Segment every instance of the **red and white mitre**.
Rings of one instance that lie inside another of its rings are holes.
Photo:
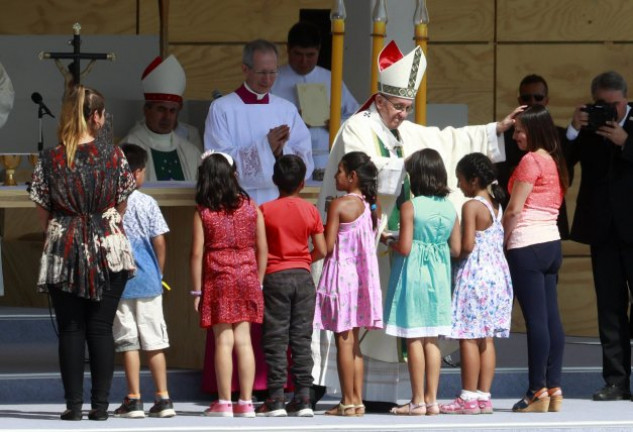
[[[182,104],[183,100],[183,96],[186,86],[186,77],[185,72],[178,60],[172,54],[164,60],[160,56],[155,58],[148,66],[142,74],[142,87],[146,101],[176,102]]]

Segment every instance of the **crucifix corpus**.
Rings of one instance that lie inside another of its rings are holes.
[[[40,60],[49,59],[54,59],[57,66],[65,80],[65,91],[75,85],[80,84],[81,78],[88,74],[97,60],[107,60],[114,61],[116,58],[114,53],[82,53],[80,48],[82,43],[80,35],[81,26],[78,22],[73,25],[73,39],[67,42],[73,46],[73,53],[51,52],[40,52],[39,57]],[[91,60],[82,72],[80,64],[81,59]],[[70,59],[72,60],[67,67],[60,61],[63,59]]]

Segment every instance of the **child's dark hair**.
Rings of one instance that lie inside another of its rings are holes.
[[[286,194],[292,194],[298,189],[305,177],[307,168],[303,160],[299,156],[288,154],[290,155],[284,155],[275,162],[272,179],[274,183],[280,191]]]
[[[414,196],[432,196],[445,197],[451,192],[447,185],[447,173],[444,164],[440,155],[436,150],[430,149],[424,149],[415,152],[405,160],[405,171],[409,174],[411,190]]]
[[[120,146],[128,162],[131,171],[133,172],[137,170],[145,168],[148,160],[148,154],[146,150],[139,146],[135,144],[128,143],[124,143],[119,145]]]
[[[465,180],[469,182],[476,178],[480,189],[484,189],[488,188],[488,190],[494,203],[498,205],[506,202],[507,195],[503,189],[498,183],[496,169],[494,165],[488,157],[484,154],[475,152],[465,156],[457,163],[456,172],[462,175]]]
[[[372,216],[373,228],[375,229],[377,225],[377,221],[378,217],[376,205],[377,199],[377,181],[378,171],[375,165],[371,160],[369,156],[362,152],[356,151],[345,154],[341,160],[341,163],[346,173],[356,172],[359,182],[359,187],[370,207]]]
[[[211,154],[203,159],[198,169],[195,200],[197,204],[208,208],[214,211],[224,210],[230,212],[238,208],[243,200],[249,198],[248,194],[239,185],[237,178],[235,165],[231,165],[225,157],[221,154]]]

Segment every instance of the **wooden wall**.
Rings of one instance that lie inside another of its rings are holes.
[[[633,85],[633,2],[625,0],[427,0],[429,14],[428,103],[467,103],[470,123],[484,123],[501,117],[515,107],[519,80],[530,72],[542,75],[548,80],[550,90],[550,107],[557,124],[566,126],[575,106],[590,100],[589,81],[598,73],[611,69],[619,71]],[[169,27],[169,50],[178,57],[186,70],[188,79],[186,98],[208,99],[213,89],[228,93],[243,80],[239,68],[243,43],[259,36],[283,44],[288,29],[298,18],[300,9],[329,9],[331,0],[170,0]],[[158,2],[153,0],[30,0],[26,14],[24,0],[4,0],[0,23],[0,34],[70,34],[72,23],[80,21],[84,34],[158,34]],[[568,335],[596,335],[595,303],[587,247],[565,241],[564,248],[566,257],[560,279],[560,305]],[[170,246],[170,256],[188,253],[186,241],[175,240]],[[191,317],[171,317],[168,310],[169,327],[179,327],[178,318],[191,324]],[[576,184],[568,197],[570,214],[573,214]],[[395,8],[405,0],[387,0],[387,8]],[[517,307],[515,329],[523,328]],[[390,22],[389,27],[412,24]],[[181,267],[170,272],[188,272]],[[368,37],[349,34],[345,37]],[[189,287],[178,287],[184,292]]]

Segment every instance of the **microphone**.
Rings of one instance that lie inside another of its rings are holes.
[[[213,101],[214,101],[218,99],[223,96],[221,92],[218,89],[214,89],[211,96]]]
[[[43,103],[43,98],[41,94],[37,92],[35,92],[31,94],[31,98],[34,103],[38,104],[40,109],[42,113],[41,115],[45,115],[46,114],[52,117],[52,118],[56,118],[55,117],[51,112],[47,106]]]

